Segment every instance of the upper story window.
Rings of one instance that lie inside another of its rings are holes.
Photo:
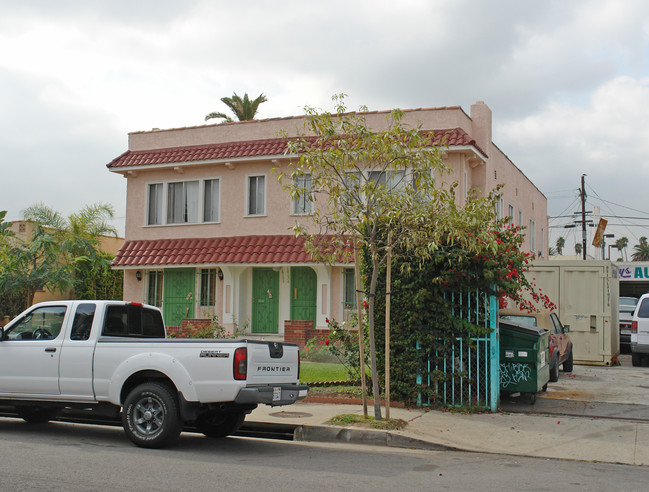
[[[293,201],[293,206],[292,213],[296,215],[309,215],[312,211],[312,204],[313,200],[311,192],[311,174],[304,174],[295,178],[295,187],[300,190],[300,196]]]
[[[523,211],[521,210],[519,210],[518,215],[518,227],[522,227],[523,225]]]
[[[148,184],[147,193],[146,225],[186,224],[204,222],[220,222],[220,179],[216,178],[202,181],[196,180],[190,181]],[[162,211],[166,210],[166,214]]]
[[[536,240],[535,221],[531,219],[530,218],[529,225],[529,231],[530,247],[530,251],[534,252],[535,254],[536,250]]]
[[[510,204],[508,206],[508,218],[509,224],[513,226],[514,224],[514,205]]]
[[[248,194],[247,215],[253,216],[256,215],[265,215],[265,176],[261,175],[262,176],[248,176]]]
[[[163,186],[160,182],[155,184],[150,184],[148,191],[149,192],[148,199],[148,212],[147,225],[162,225],[162,216]]]
[[[198,187],[199,181],[190,181],[186,182],[168,183],[168,190],[167,223],[171,224],[184,223],[194,223],[198,222]]]
[[[211,180],[206,180],[204,184],[204,201],[203,222],[219,222],[219,206],[220,184],[220,179],[213,179]]]
[[[405,171],[369,171],[368,175],[368,179],[375,182],[381,186],[385,186],[389,190],[402,188],[406,185],[405,176]]]

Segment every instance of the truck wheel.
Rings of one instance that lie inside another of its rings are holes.
[[[558,360],[555,360],[553,364],[551,365],[550,370],[550,374],[549,378],[550,382],[557,382],[559,379],[559,367]]]
[[[219,411],[210,411],[199,415],[196,424],[197,429],[206,436],[212,438],[220,438],[225,437],[234,433],[241,427],[245,419],[245,412],[224,413]]]
[[[642,362],[642,354],[638,353],[633,353],[633,351],[631,355],[632,357],[632,366],[637,367],[641,366]]]
[[[571,348],[568,358],[564,361],[563,366],[563,371],[566,372],[572,372],[573,370],[573,353]]]
[[[178,438],[182,428],[182,422],[180,418],[177,395],[166,385],[158,383],[144,383],[133,389],[128,395],[123,406],[122,417],[123,427],[129,439],[138,446],[150,448],[161,448]]]
[[[45,423],[55,417],[59,410],[58,408],[49,407],[25,406],[20,406],[16,408],[18,414],[22,419],[31,424]]]

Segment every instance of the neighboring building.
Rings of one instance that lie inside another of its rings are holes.
[[[148,302],[162,307],[167,325],[180,325],[182,318],[203,318],[214,315],[228,327],[249,323],[249,333],[283,336],[290,321],[309,320],[315,328],[326,328],[326,318],[344,319],[347,310],[354,307],[354,281],[352,264],[325,265],[314,263],[304,250],[303,243],[292,235],[291,229],[295,222],[309,213],[308,203],[293,203],[278,182],[272,169],[285,169],[292,156],[285,155],[285,141],[277,136],[280,129],[292,136],[304,131],[305,117],[289,117],[133,133],[129,134],[129,150],[108,164],[109,170],[127,177],[126,242],[114,261],[114,267],[125,270],[124,296],[127,300]],[[432,131],[453,130],[444,159],[453,171],[447,180],[459,182],[458,199],[461,205],[470,189],[492,190],[500,183],[506,183],[497,206],[500,216],[511,216],[514,223],[528,228],[524,248],[539,257],[547,258],[547,199],[492,141],[492,112],[482,101],[472,105],[470,117],[459,107],[406,110],[403,123]],[[371,128],[383,128],[388,111],[366,113],[366,120]]]
[[[57,300],[73,299],[74,295],[73,291],[62,292],[57,290],[53,291],[46,289],[35,292],[34,299],[34,303]],[[36,224],[30,221],[19,220],[17,221],[12,221],[12,226],[8,229],[14,232],[16,237],[21,240],[28,240],[32,237]],[[112,255],[116,255],[124,243],[124,238],[111,236],[100,236],[100,249],[103,251]]]

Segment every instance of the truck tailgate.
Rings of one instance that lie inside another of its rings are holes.
[[[298,383],[298,349],[297,345],[279,343],[277,342],[264,342],[248,341],[247,349],[248,351],[248,365],[247,384],[259,384]]]

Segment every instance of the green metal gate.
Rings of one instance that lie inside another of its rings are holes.
[[[164,269],[163,294],[163,314],[166,325],[171,326],[180,326],[183,318],[194,318],[195,279],[194,277],[195,273],[194,269],[189,269],[184,268],[180,269]]]
[[[417,376],[417,384],[433,385],[438,398],[435,404],[445,406],[477,406],[496,411],[498,407],[500,390],[499,358],[498,313],[498,303],[496,297],[477,291],[466,291],[452,294],[446,298],[450,303],[452,314],[474,325],[491,329],[490,333],[484,336],[471,337],[468,342],[461,337],[456,337],[449,349],[449,356],[441,363],[435,364],[428,361],[427,374]],[[420,393],[417,404],[422,407],[434,404]],[[432,375],[433,371],[441,371],[445,376],[444,381],[435,382]],[[422,350],[426,349],[418,344],[417,349]]]
[[[313,269],[309,267],[291,267],[291,299],[290,314],[291,320],[312,320],[314,329],[316,325],[317,303],[317,276]]]
[[[252,305],[252,333],[278,333],[279,313],[279,273],[270,268],[253,268],[253,285],[252,290],[253,294]]]

